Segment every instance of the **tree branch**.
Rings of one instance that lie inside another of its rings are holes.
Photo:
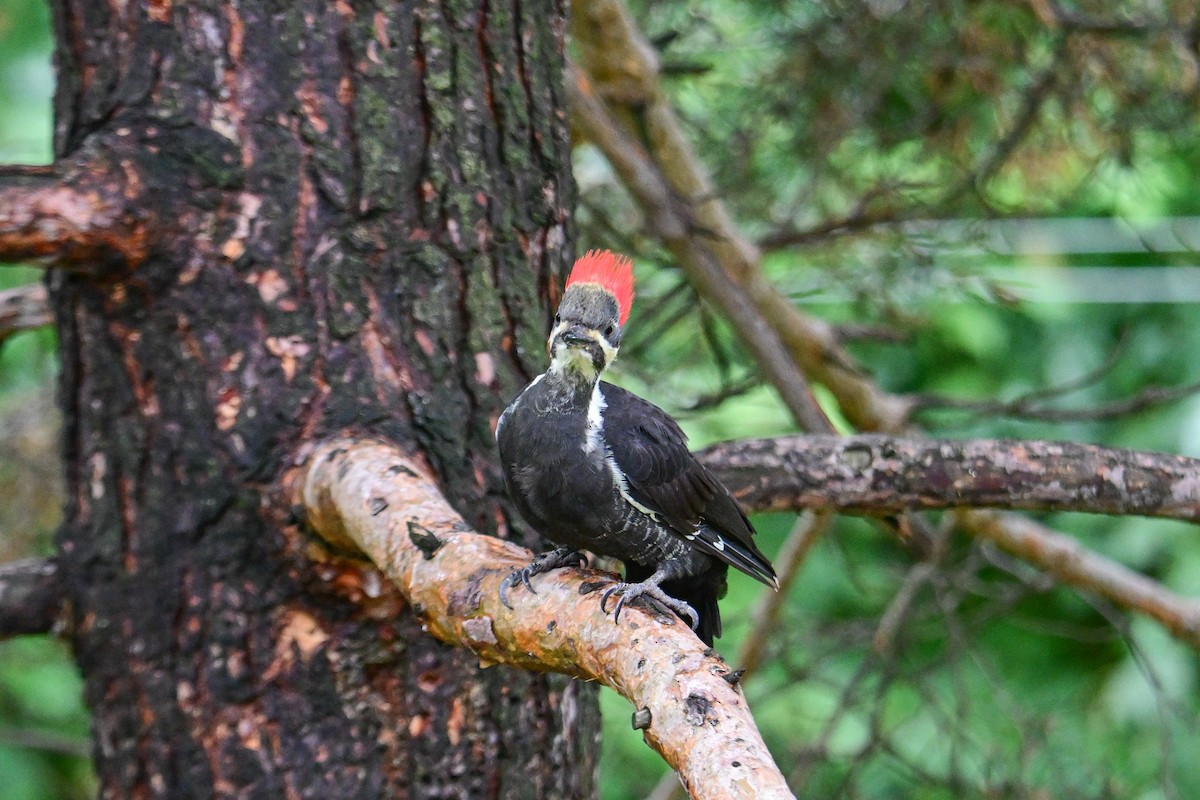
[[[761,273],[759,249],[738,231],[684,135],[677,116],[661,92],[658,63],[652,47],[637,30],[620,0],[581,0],[573,7],[572,22],[586,76],[571,69],[566,78],[568,101],[576,128],[604,154],[645,214],[648,224],[675,256],[704,299],[721,309],[730,285],[739,287],[763,326],[782,342],[794,363],[836,395],[845,416],[860,429],[898,431],[908,423],[908,399],[885,392],[867,376],[841,346],[832,325],[799,312]],[[641,140],[631,132],[635,129],[605,104],[612,104],[646,133]],[[738,329],[745,342],[750,332]],[[765,363],[766,377],[776,382]]]
[[[802,428],[816,432],[832,432],[833,427],[815,400],[804,374],[796,365],[780,338],[745,291],[727,275],[713,255],[692,232],[688,211],[680,206],[672,190],[637,144],[608,113],[599,100],[585,91],[586,79],[571,67],[567,77],[567,93],[577,125],[603,150],[632,193],[646,209],[653,209],[656,231],[684,268],[700,294],[720,309],[737,332]]]
[[[360,550],[399,586],[432,635],[451,645],[468,648],[488,663],[503,663],[527,669],[551,670],[607,684],[650,714],[645,739],[678,772],[694,798],[792,798],[755,728],[744,697],[728,679],[729,669],[678,620],[659,617],[639,606],[625,609],[619,625],[600,610],[598,593],[580,594],[612,577],[588,570],[561,570],[535,579],[536,595],[524,589],[511,592],[512,610],[499,602],[499,586],[512,569],[529,563],[530,553],[502,540],[473,533],[449,505],[418,463],[393,445],[342,439],[316,446],[292,484],[313,528],[335,548]]]
[[[800,515],[774,560],[779,582],[778,591],[762,592],[758,603],[752,613],[749,633],[743,641],[736,659],[742,682],[755,674],[762,660],[768,641],[777,631],[778,617],[788,595],[789,590],[812,548],[825,532],[833,518],[832,513],[811,513],[806,511]],[[684,796],[684,790],[676,775],[668,770],[647,796],[647,800],[675,800]]]
[[[1133,396],[1089,407],[1069,408],[1055,408],[1042,405],[1042,400],[1049,392],[1043,391],[1009,401],[981,401],[937,395],[912,395],[914,413],[932,410],[950,410],[967,412],[976,416],[1004,416],[1012,418],[1058,422],[1113,419],[1133,414],[1200,393],[1200,382],[1175,387],[1153,386],[1146,387]]]
[[[31,558],[0,565],[0,638],[25,634],[36,634],[50,632],[61,615],[65,594],[62,588],[56,564],[53,560]]]
[[[98,263],[135,264],[144,258],[148,244],[148,212],[142,207],[138,182],[119,170],[110,170],[99,165],[81,165],[62,178],[44,174],[0,175],[0,261],[37,261],[50,266],[94,269]]]
[[[1119,515],[1135,515],[1200,521],[1200,459],[1071,443],[1030,440],[951,440],[862,435],[849,437],[795,436],[727,442],[705,449],[700,457],[747,507],[756,510],[831,509],[872,514],[892,514],[921,509],[978,508],[1043,511],[1071,511]]]
[[[0,346],[9,337],[19,332],[53,324],[53,316],[50,310],[46,288],[41,283],[17,288],[0,292]]]
[[[977,511],[959,513],[960,526],[976,538],[992,541],[1002,549],[1044,570],[1063,583],[1102,596],[1122,608],[1138,611],[1159,622],[1174,636],[1200,650],[1200,601],[1175,594],[1156,582],[1122,565],[1090,551],[1075,540],[1019,515]]]

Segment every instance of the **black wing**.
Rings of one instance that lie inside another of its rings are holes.
[[[604,382],[600,387],[606,404],[603,414],[605,442],[618,468],[624,474],[630,498],[656,515],[661,521],[701,550],[771,586],[777,585],[775,574],[768,560],[753,543],[754,529],[738,504],[716,477],[694,457],[687,447],[687,437],[672,418],[660,408],[625,390]]]

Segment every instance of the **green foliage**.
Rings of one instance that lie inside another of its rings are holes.
[[[887,327],[906,336],[904,342],[852,341],[848,348],[887,391],[1008,402],[1049,387],[1080,384],[1044,400],[1039,409],[1089,409],[1136,396],[1146,388],[1200,383],[1200,316],[1195,303],[1062,302],[1052,287],[1084,286],[1081,267],[1114,266],[1135,286],[1139,269],[1200,265],[1194,249],[1113,248],[1063,235],[1024,249],[994,248],[986,234],[926,222],[1011,217],[1107,217],[1145,221],[1200,213],[1199,129],[1190,56],[1173,46],[1171,19],[1192,19],[1184,6],[1088,2],[1064,5],[1070,24],[1049,25],[1035,13],[1058,3],[716,2],[635,3],[637,24],[659,44],[665,84],[739,226],[765,245],[764,270],[810,314],[832,321]],[[910,575],[914,556],[866,521],[842,520],[810,554],[770,643],[771,660],[745,688],[762,730],[799,797],[1200,797],[1198,655],[1151,623],[1057,585],[1015,559],[956,535],[931,578],[920,586],[886,654],[876,651],[872,637]],[[583,247],[605,244],[637,254],[638,293],[619,379],[680,414],[695,443],[794,431],[771,391],[758,387],[695,414],[688,406],[755,380],[753,365],[725,326],[708,329],[693,294],[682,293],[669,256],[649,243],[637,211],[587,147],[579,153]],[[1194,396],[1111,418],[1038,419],[930,407],[917,420],[934,435],[1063,439],[1200,456],[1200,400]],[[1200,544],[1193,526],[1140,519],[1047,514],[1046,524],[1188,596],[1200,591]],[[621,776],[606,784],[606,800],[646,797],[655,759],[628,725],[626,708],[610,696],[602,774]],[[717,649],[736,655],[758,587],[736,580],[724,606],[731,631]],[[787,521],[759,520],[768,549],[783,537]],[[1024,282],[1038,289],[1028,302],[1009,299]]]
[[[1035,13],[1055,3],[766,0],[635,3],[638,24],[661,41],[665,80],[702,158],[743,229],[765,240],[767,274],[809,312],[833,322],[887,325],[910,337],[905,343],[851,343],[853,353],[888,390],[1004,401],[1079,378],[1119,355],[1097,378],[1047,403],[1050,407],[1085,408],[1134,395],[1145,387],[1200,382],[1200,316],[1195,305],[1008,303],[993,279],[1055,274],[1067,281],[1079,266],[1197,265],[1195,251],[1072,254],[1068,245],[1051,241],[1036,257],[993,252],[967,236],[954,241],[901,224],[911,220],[1032,215],[1139,218],[1200,213],[1200,127],[1195,100],[1194,49],[1168,25],[1138,23],[1187,18],[1188,8],[1090,0],[1070,5],[1069,13],[1119,23],[1108,33],[1048,24]],[[882,654],[872,640],[915,562],[904,546],[868,522],[846,518],[821,541],[807,560],[769,645],[769,659],[745,689],[766,738],[801,796],[1154,798],[1200,796],[1197,655],[1154,625],[1052,583],[1006,555],[956,536]],[[618,379],[679,413],[695,443],[793,431],[791,422],[725,326],[700,307],[649,237],[601,159],[586,146],[578,152],[583,248],[606,243],[638,254],[639,292]],[[72,798],[94,792],[87,759],[71,753],[87,741],[79,678],[59,643],[35,637],[0,644],[0,770],[5,798]],[[0,0],[0,162],[49,161],[51,132],[48,12],[41,0]],[[946,410],[927,410],[919,421],[938,435],[1059,438],[1200,455],[1200,401],[1193,398],[1113,419],[1052,422]],[[1200,542],[1192,525],[1054,514],[1044,521],[1184,595],[1200,595]],[[0,350],[0,440],[12,440],[20,412],[46,403],[53,370],[53,333],[21,333]],[[645,797],[663,767],[630,727],[628,704],[606,692],[603,781],[605,800]],[[736,575],[723,608],[728,633],[718,646],[729,658],[736,654],[762,587]],[[4,552],[45,552],[55,517],[41,511],[22,524],[0,518]],[[0,464],[0,492],[11,499],[19,476],[40,489],[51,478],[9,453],[57,452],[34,435],[32,447],[6,449]],[[792,522],[785,514],[757,518],[765,551],[775,552]],[[753,389],[691,412],[690,403],[742,383]],[[37,279],[35,271],[3,268],[0,289]],[[819,400],[837,417],[833,398],[817,386]]]
[[[54,637],[25,637],[0,643],[0,793],[8,800],[67,800],[95,796],[96,787],[89,757],[88,716],[83,704],[81,680],[66,648]],[[53,412],[54,332],[47,329],[16,334],[0,346],[0,497],[0,560],[48,552],[60,509],[57,419]],[[50,103],[53,79],[50,63],[50,27],[48,6],[43,0],[0,0],[0,163],[44,163],[50,160],[52,125]],[[0,265],[0,291],[40,281],[41,270]]]

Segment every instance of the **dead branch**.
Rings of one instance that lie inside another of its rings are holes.
[[[872,514],[892,514],[921,509],[969,508],[1045,511],[1071,511],[1118,515],[1134,515],[1200,521],[1200,459],[1071,443],[1030,440],[951,440],[864,435],[847,437],[795,436],[727,442],[706,449],[701,457],[749,509],[830,509]]]
[[[804,374],[797,366],[778,335],[745,290],[729,277],[710,251],[692,232],[689,211],[681,206],[673,191],[637,144],[594,96],[587,94],[587,80],[571,67],[566,80],[568,96],[577,125],[603,150],[634,196],[655,214],[655,230],[686,270],[692,283],[703,297],[719,308],[737,332],[800,425],[808,431],[831,432],[834,428],[815,400]]]
[[[1020,515],[978,511],[959,513],[960,526],[974,537],[993,542],[1004,550],[1045,571],[1063,583],[1102,596],[1119,607],[1140,612],[1159,622],[1174,636],[1196,648],[1200,648],[1200,601],[1175,594],[1151,579],[1089,550],[1077,541]]]
[[[1069,408],[1045,407],[1041,402],[1042,392],[1008,401],[979,401],[936,395],[913,395],[914,413],[931,410],[950,410],[966,412],[975,416],[997,416],[1054,422],[1066,422],[1113,419],[1137,413],[1200,393],[1200,382],[1176,387],[1150,386],[1129,397],[1089,407]]]
[[[42,284],[34,284],[0,292],[0,345],[13,334],[26,330],[34,329],[52,324],[53,318],[49,305],[47,290]]]
[[[16,635],[47,633],[53,629],[62,611],[65,594],[60,582],[60,577],[54,560],[31,558],[0,565],[0,639]]]
[[[142,183],[128,171],[102,162],[84,163],[66,170],[61,176],[47,170],[7,169],[0,173],[0,261],[31,261],[50,266],[89,270],[111,263],[134,265],[145,257],[149,244],[151,211],[141,195]]]
[[[661,618],[639,606],[625,610],[619,625],[599,609],[599,592],[584,594],[586,584],[606,583],[611,577],[587,570],[561,570],[535,579],[536,593],[512,591],[513,610],[499,602],[499,586],[513,568],[528,563],[529,552],[510,543],[473,533],[449,505],[418,462],[393,445],[344,439],[324,443],[313,450],[292,486],[314,529],[336,548],[360,550],[396,583],[433,636],[447,643],[472,650],[486,663],[503,663],[527,669],[551,670],[607,684],[650,715],[645,739],[679,774],[694,798],[792,798],[757,731],[743,695],[726,679],[730,669],[676,619]]]
[[[899,431],[908,423],[908,399],[887,393],[868,377],[841,346],[832,325],[801,313],[768,281],[759,268],[761,253],[737,229],[685,137],[676,114],[660,90],[658,62],[652,47],[637,30],[620,0],[582,0],[573,6],[572,31],[580,49],[583,74],[572,71],[567,77],[568,102],[575,125],[608,159],[643,211],[652,230],[674,254],[703,298],[724,310],[723,300],[731,284],[740,288],[762,324],[778,337],[804,373],[828,387],[837,398],[845,416],[860,429]],[[629,119],[636,119],[645,138],[636,137]],[[608,104],[624,113],[625,122]],[[744,342],[749,332],[739,329]]]

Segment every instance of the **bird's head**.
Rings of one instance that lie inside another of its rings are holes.
[[[574,375],[593,382],[616,358],[622,334],[622,327],[628,317],[634,295],[632,265],[628,259],[608,251],[590,251],[575,262],[550,333],[548,344],[552,370]]]

